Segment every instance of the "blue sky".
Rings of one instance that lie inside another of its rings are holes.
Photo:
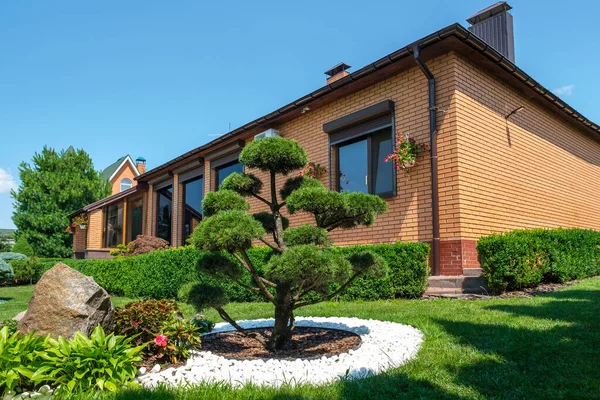
[[[405,2],[401,1],[234,1],[226,2],[176,1],[51,1],[8,0],[0,2],[0,228],[12,228],[12,207],[8,189],[18,183],[18,165],[46,145],[62,150],[70,145],[87,150],[98,169],[102,169],[122,155],[144,156],[151,168],[225,133],[269,112],[325,84],[324,70],[344,60],[355,70],[415,40],[456,21],[467,27],[466,19],[495,0]],[[560,94],[563,99],[593,121],[600,123],[598,66],[600,62],[600,48],[595,30],[600,3],[589,1],[553,1],[513,0],[517,64],[542,84]]]

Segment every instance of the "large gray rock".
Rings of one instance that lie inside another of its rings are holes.
[[[44,274],[36,285],[26,313],[18,323],[18,330],[23,333],[35,331],[40,334],[49,334],[54,337],[72,338],[77,331],[89,335],[99,323],[107,333],[113,330],[114,310],[108,293],[91,278],[86,276],[62,263],[58,263]]]

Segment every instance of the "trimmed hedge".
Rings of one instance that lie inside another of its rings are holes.
[[[600,275],[600,232],[589,230],[574,228],[572,229],[546,229],[518,230],[500,234],[496,234],[480,239],[477,244],[478,258],[489,286],[494,292],[500,293],[506,290],[516,290],[537,285],[543,282],[556,282],[561,283],[566,281]]]
[[[92,277],[111,294],[135,298],[143,297],[160,299],[165,298],[176,298],[177,292],[182,285],[191,281],[213,283],[210,278],[198,275],[196,267],[198,260],[207,255],[191,247],[182,247],[131,257],[123,257],[107,260],[90,259],[40,260],[33,279],[38,280],[44,272],[60,261],[85,274]],[[423,243],[398,243],[334,248],[344,254],[350,254],[368,249],[378,253],[386,259],[392,272],[385,278],[377,278],[363,277],[356,280],[340,298],[344,300],[368,300],[418,297],[427,289],[429,246]],[[231,301],[240,302],[263,301],[263,297],[231,283],[221,283]],[[267,247],[256,247],[249,250],[249,256],[261,272],[273,251]]]

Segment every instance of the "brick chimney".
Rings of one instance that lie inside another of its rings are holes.
[[[136,166],[140,174],[144,174],[146,171],[146,159],[142,157],[139,157],[135,160]]]
[[[352,67],[351,66],[343,62],[339,64],[333,67],[324,73],[329,76],[328,77],[326,81],[327,84],[330,84],[350,74],[346,71],[346,70]]]

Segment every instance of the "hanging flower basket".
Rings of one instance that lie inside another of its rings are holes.
[[[428,144],[422,143],[417,143],[415,139],[409,137],[408,133],[400,133],[396,139],[396,147],[392,153],[385,157],[384,161],[387,162],[391,161],[394,162],[396,170],[402,169],[409,173],[410,168],[414,167],[417,163],[416,159],[418,154],[423,151],[428,151],[430,148]]]
[[[87,228],[88,222],[88,216],[85,214],[81,214],[83,215],[79,215],[74,218],[70,226],[74,228],[78,227],[83,230]]]
[[[317,179],[319,179],[326,175],[327,171],[327,168],[313,162],[310,162],[299,174],[300,176],[311,177]]]

